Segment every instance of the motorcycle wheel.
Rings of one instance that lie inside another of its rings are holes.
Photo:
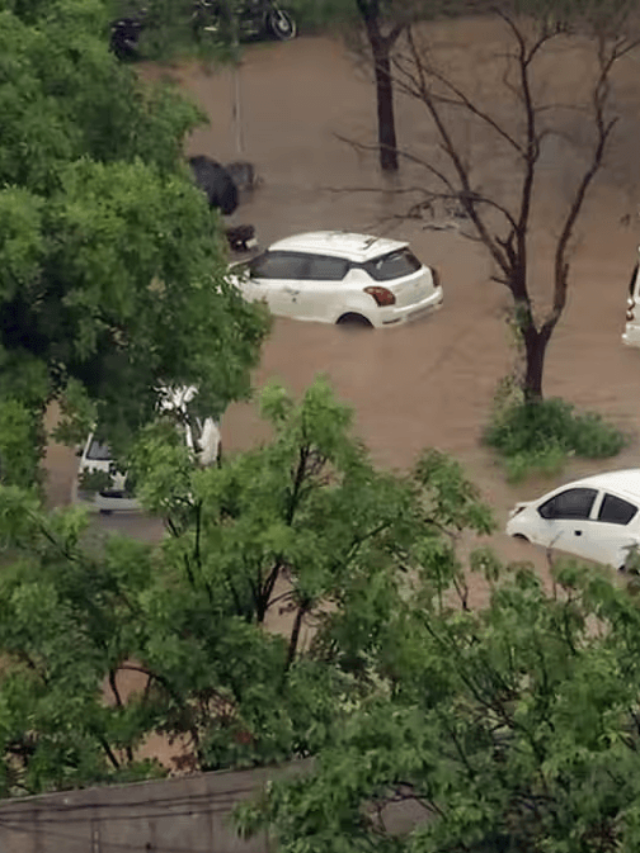
[[[267,26],[270,33],[278,40],[286,41],[295,38],[297,31],[296,23],[289,13],[279,9],[271,9],[267,15]]]

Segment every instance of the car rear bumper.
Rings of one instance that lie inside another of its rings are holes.
[[[376,315],[370,318],[374,326],[381,328],[388,326],[397,325],[419,319],[435,310],[439,309],[442,305],[443,301],[443,292],[441,287],[436,287],[430,295],[419,302],[413,303],[409,305],[396,308],[391,306],[380,310]]]
[[[142,508],[139,503],[135,498],[123,497],[116,497],[104,496],[99,493],[83,491],[79,490],[75,482],[72,489],[71,501],[73,505],[80,506],[92,512],[101,512],[105,513],[118,512],[142,512]]]
[[[640,326],[627,324],[625,331],[621,337],[624,344],[628,346],[636,347],[640,347]]]

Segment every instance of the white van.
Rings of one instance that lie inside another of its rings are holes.
[[[640,262],[637,262],[633,270],[629,286],[629,291],[627,303],[626,322],[626,327],[622,339],[625,344],[631,346],[640,347]]]
[[[80,461],[77,473],[73,483],[71,499],[73,503],[106,514],[116,511],[123,512],[136,512],[142,509],[135,497],[126,473],[122,473],[117,470],[108,445],[100,443],[92,432],[88,437],[80,456]],[[178,411],[185,417],[180,426],[187,446],[203,467],[219,461],[221,452],[221,439],[219,425],[215,419],[208,417],[203,420],[189,414],[188,404],[198,392],[195,388],[189,387],[167,392],[159,407],[160,411]],[[110,475],[111,481],[108,487],[95,491],[82,488],[84,475],[95,472]]]

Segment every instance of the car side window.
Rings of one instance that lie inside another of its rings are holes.
[[[638,512],[638,507],[627,501],[607,493],[604,498],[598,514],[598,520],[609,523],[624,525],[628,524]]]
[[[597,489],[587,488],[572,488],[558,494],[539,507],[538,511],[541,517],[548,520],[555,519],[588,519],[597,493]]]
[[[317,255],[311,255],[309,261],[309,265],[306,272],[305,278],[318,281],[341,281],[345,276],[348,270],[348,262],[343,259],[333,257]]]
[[[629,295],[632,299],[634,297],[634,293],[636,280],[640,266],[637,262],[635,266],[634,266],[629,285]]]
[[[251,261],[249,267],[251,278],[276,279],[299,279],[305,277],[305,270],[308,260],[308,256],[289,252],[276,251],[272,252],[266,252]]]
[[[93,439],[87,452],[85,457],[89,460],[98,461],[111,461],[112,457],[111,451],[108,445],[100,442],[95,439]]]

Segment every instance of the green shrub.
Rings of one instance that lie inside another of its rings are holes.
[[[497,403],[490,423],[484,433],[484,442],[496,450],[504,460],[508,478],[512,482],[521,480],[529,473],[555,474],[560,471],[567,457],[574,454],[585,458],[604,458],[616,455],[625,446],[625,437],[617,428],[604,422],[597,413],[574,414],[573,406],[559,398],[528,403],[521,399],[505,401],[504,396]]]
[[[520,452],[510,457],[506,457],[504,461],[507,479],[511,483],[518,483],[524,480],[528,475],[537,474],[551,477],[560,473],[567,459],[567,452],[557,444],[551,444],[546,448],[533,451]]]
[[[605,423],[597,413],[585,413],[573,417],[573,424],[572,447],[577,455],[592,458],[605,458],[618,454],[625,444],[625,439],[622,433],[613,425]]]

